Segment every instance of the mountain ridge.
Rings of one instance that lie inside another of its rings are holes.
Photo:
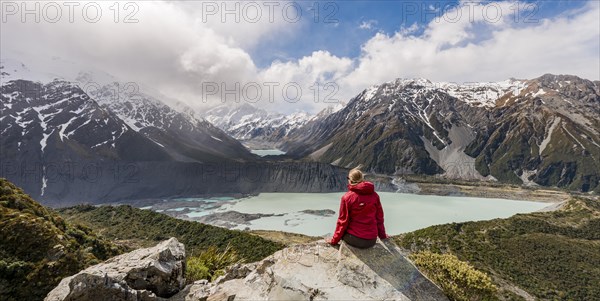
[[[83,84],[54,78],[47,83],[13,79],[5,67],[2,78],[12,80],[2,84],[0,123],[2,127],[0,151],[3,164],[0,174],[10,178],[33,195],[71,202],[105,202],[121,198],[148,197],[147,191],[154,191],[149,184],[161,180],[167,174],[185,185],[174,184],[180,191],[168,190],[172,195],[240,192],[281,191],[273,183],[298,176],[298,168],[318,169],[319,173],[332,172],[327,178],[338,178],[347,169],[362,165],[368,173],[398,176],[414,174],[461,180],[493,181],[530,186],[548,186],[583,192],[600,192],[600,83],[568,75],[545,75],[531,80],[511,79],[496,83],[435,83],[425,79],[398,79],[367,88],[345,104],[327,108],[312,117],[303,113],[288,115],[267,112],[246,103],[236,108],[218,107],[201,114],[182,104],[170,105],[143,91],[114,90],[112,85],[125,85],[109,75],[78,72],[78,79],[90,83],[98,76],[100,84],[91,90],[80,88]],[[180,171],[185,174],[217,169],[227,164],[238,170],[264,168],[263,173],[280,173],[287,169],[295,174],[251,187],[247,180],[213,184],[213,188],[194,187],[196,182],[173,173]],[[287,152],[286,156],[264,160],[249,152],[248,148],[279,148]],[[314,180],[300,182],[310,191],[341,189],[342,184],[330,182],[319,184]],[[295,182],[291,191],[301,189]],[[79,169],[74,173],[71,164]],[[312,165],[302,161],[316,161]],[[141,172],[148,174],[135,178]],[[246,146],[230,136],[240,139]]]
[[[283,149],[296,158],[329,163],[347,168],[363,165],[368,172],[388,174],[410,174],[441,175],[449,178],[495,180],[506,183],[563,187],[571,190],[588,191],[600,191],[600,93],[598,83],[572,76],[548,74],[532,80],[509,80],[502,84],[474,85],[467,100],[455,97],[466,94],[467,89],[450,87],[445,83],[433,83],[424,79],[399,79],[365,89],[350,101],[346,107],[324,118],[312,121],[292,133],[283,144]],[[555,121],[559,123],[560,135],[555,139],[547,138],[546,131]],[[487,95],[494,95],[493,102],[482,103],[480,98]]]

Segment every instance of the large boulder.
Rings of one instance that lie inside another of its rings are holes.
[[[439,288],[421,274],[395,244],[384,240],[369,249],[358,249],[343,243],[338,247],[333,247],[321,241],[308,244],[297,245],[281,250],[261,261],[255,263],[231,266],[223,276],[211,283],[204,280],[188,286],[170,299],[175,301],[218,300],[367,300],[448,300]]]
[[[80,300],[159,300],[170,297],[179,292],[185,285],[184,273],[185,267],[185,250],[184,245],[178,242],[174,237],[150,248],[140,249],[112,258],[105,262],[88,268],[75,275],[63,279],[58,286],[47,295],[45,301]]]

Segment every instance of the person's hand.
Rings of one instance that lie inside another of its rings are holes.
[[[331,245],[336,245],[338,244],[333,244],[332,242],[332,238],[325,238],[325,242]]]
[[[386,234],[384,238],[380,238],[383,240],[386,240],[392,237],[390,237],[390,236]]]

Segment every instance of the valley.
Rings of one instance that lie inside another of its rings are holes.
[[[600,1],[570,1],[364,1],[71,1],[2,1],[0,35],[0,301],[179,301],[316,300],[494,301],[600,301]]]
[[[235,252],[234,257],[254,262],[284,247],[294,248],[321,241],[333,232],[348,170],[359,165],[375,185],[384,207],[387,229],[395,243],[411,254],[421,270],[435,274],[434,256],[454,256],[452,262],[488,276],[496,289],[493,300],[518,300],[535,297],[588,296],[594,290],[576,283],[577,279],[589,280],[586,276],[555,279],[530,266],[529,261],[539,264],[545,257],[563,253],[567,244],[577,246],[574,254],[556,261],[562,269],[595,246],[596,238],[588,232],[595,228],[595,205],[599,189],[600,84],[571,76],[544,75],[538,78],[472,86],[457,86],[420,79],[397,80],[368,88],[345,104],[327,108],[313,115],[303,112],[285,115],[244,104],[237,107],[216,107],[202,112],[165,100],[148,89],[135,94],[111,94],[111,81],[89,92],[75,79],[53,79],[45,83],[23,79],[4,80],[0,90],[2,135],[0,174],[24,190],[4,181],[3,224],[14,227],[16,210],[34,206],[35,212],[56,225],[56,240],[65,235],[76,236],[77,244],[68,245],[71,253],[90,257],[72,264],[70,255],[63,259],[26,257],[12,246],[19,236],[2,235],[0,243],[11,245],[11,253],[2,254],[1,271],[41,279],[40,286],[3,290],[12,297],[24,294],[39,299],[63,277],[103,259],[125,251],[153,245],[174,235],[195,253]],[[542,253],[520,254],[511,245],[529,242],[545,247]],[[35,272],[35,266],[60,265],[59,276],[51,279]],[[493,228],[498,224],[517,229],[498,240]],[[89,254],[80,250],[91,243],[97,247]],[[475,229],[454,234],[448,227]],[[454,281],[438,275],[441,287]],[[477,229],[493,235],[481,241]],[[477,247],[477,251],[459,245],[462,240]],[[545,282],[531,283],[532,277],[545,276]],[[86,73],[76,78],[94,81],[93,76]],[[208,273],[223,273],[226,263]],[[529,223],[535,227],[524,231],[520,223]],[[38,199],[45,207],[33,204],[29,196]],[[575,219],[590,220],[579,226]],[[509,268],[518,259],[519,269]],[[556,227],[565,220],[570,226]],[[429,252],[453,254],[433,256]],[[43,226],[32,224],[34,231]]]
[[[284,192],[326,192],[343,191],[343,173],[357,165],[376,178],[382,176],[377,186],[383,191],[400,191],[430,194],[532,199],[565,198],[560,192],[532,192],[545,190],[596,194],[600,188],[600,89],[598,83],[572,76],[545,75],[535,79],[461,85],[434,82],[424,79],[401,79],[369,87],[348,102],[329,107],[313,115],[303,112],[284,114],[270,112],[248,104],[233,106],[221,105],[205,111],[199,111],[169,99],[151,89],[141,86],[133,93],[110,88],[125,83],[112,76],[85,71],[44,83],[18,78],[27,65],[4,62],[0,121],[2,133],[0,176],[6,177],[46,204],[60,206],[84,202],[93,204],[164,197],[188,197],[237,193]],[[409,184],[402,187],[393,183],[398,180]],[[508,187],[469,189],[471,185],[475,187]],[[159,190],[152,190],[159,183],[163,184]],[[440,181],[451,186],[435,185]]]
[[[78,238],[78,245],[68,245],[72,253],[90,257],[73,265],[72,254],[56,262],[53,258],[28,258],[12,246],[18,237],[3,235],[0,243],[11,245],[11,253],[1,254],[0,269],[26,277],[44,278],[42,286],[3,290],[11,296],[26,294],[39,300],[61,278],[45,278],[32,268],[59,265],[62,276],[126,250],[147,247],[173,235],[185,243],[193,253],[233,250],[243,260],[256,261],[282,248],[314,243],[333,234],[348,170],[359,165],[374,184],[384,206],[387,232],[429,273],[433,260],[428,252],[450,252],[458,265],[471,264],[491,277],[498,300],[518,300],[535,297],[588,296],[593,290],[574,282],[582,276],[567,280],[549,277],[526,263],[543,261],[545,257],[563,253],[567,244],[576,244],[576,252],[556,262],[564,268],[597,242],[586,232],[595,227],[595,211],[589,212],[600,190],[600,83],[571,76],[546,75],[533,79],[463,85],[436,83],[423,79],[400,79],[369,87],[346,103],[328,107],[313,115],[305,112],[287,114],[275,113],[247,104],[214,107],[203,111],[173,101],[143,86],[133,94],[111,88],[126,84],[113,77],[82,71],[75,76],[37,81],[21,78],[18,66],[11,73],[5,68],[0,94],[1,119],[0,174],[24,190],[3,182],[8,209],[3,209],[4,225],[15,226],[13,198],[32,206],[29,196],[54,209],[70,224],[66,226],[52,209],[35,209],[60,229]],[[526,234],[504,233],[508,238],[496,239],[493,229],[497,223],[522,230],[520,222],[535,225]],[[543,256],[518,254],[509,245],[529,242],[544,247]],[[552,223],[561,223],[565,215],[571,224],[576,216],[591,222],[579,228],[556,228]],[[482,242],[473,231],[454,233],[447,228],[482,229],[492,234]],[[92,243],[97,247],[89,254],[78,250]],[[531,279],[542,274],[548,281],[532,284]],[[477,251],[459,245],[461,240],[477,247]],[[555,237],[566,233],[584,241]],[[442,286],[455,281],[442,277]],[[20,262],[20,266],[8,265],[1,262]],[[516,259],[520,268],[509,268]],[[551,224],[539,224],[546,217]]]

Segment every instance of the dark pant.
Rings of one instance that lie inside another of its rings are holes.
[[[368,240],[357,237],[346,232],[342,238],[346,243],[354,247],[360,248],[362,249],[369,248],[375,245],[377,240],[377,238]]]

